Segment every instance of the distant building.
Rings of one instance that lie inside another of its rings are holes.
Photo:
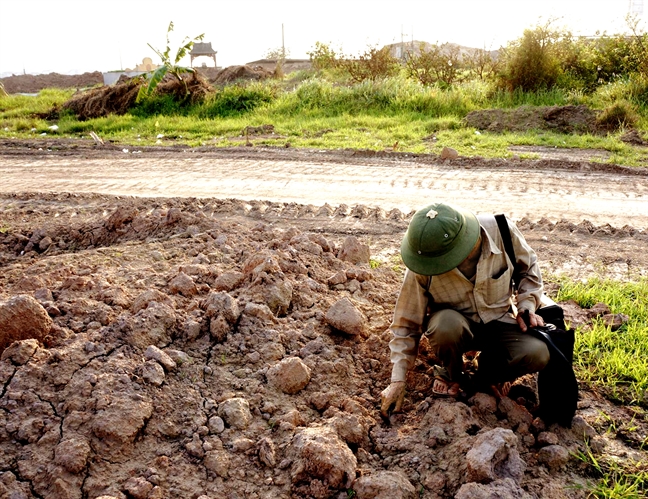
[[[151,58],[147,57],[145,57],[140,64],[136,65],[134,71],[143,72],[147,72],[152,71],[158,68],[159,66],[160,65],[153,64],[153,62]]]
[[[216,58],[217,53],[212,47],[210,42],[199,42],[194,44],[192,49],[190,52],[190,63],[191,67],[194,67],[194,59],[200,57],[210,57],[214,63],[214,67],[217,67]],[[203,67],[207,67],[205,63],[203,63]]]
[[[283,67],[284,71],[286,74],[294,71],[312,69],[312,63],[310,59],[285,59]],[[260,59],[245,63],[246,66],[255,67],[261,67],[272,72],[277,67],[277,59]]]

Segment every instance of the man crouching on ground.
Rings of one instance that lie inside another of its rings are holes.
[[[433,395],[454,397],[459,396],[463,380],[463,353],[479,350],[478,369],[474,386],[490,388],[498,397],[507,395],[511,382],[520,376],[542,370],[549,361],[549,352],[544,342],[528,334],[523,317],[527,311],[530,326],[544,325],[543,319],[534,313],[541,303],[543,285],[536,255],[515,225],[507,220],[510,230],[519,273],[518,292],[514,294],[512,282],[514,263],[508,258],[494,215],[476,215],[461,208],[437,202],[417,212],[411,220],[401,246],[401,256],[407,268],[390,327],[393,337],[389,344],[393,366],[390,385],[381,393],[381,413],[386,417],[391,410],[400,411],[405,393],[406,374],[414,365],[421,335],[427,335],[431,350],[440,361],[440,365],[434,367]]]

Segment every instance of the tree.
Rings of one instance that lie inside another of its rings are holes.
[[[318,41],[312,50],[307,53],[312,63],[314,69],[319,70],[334,69],[338,66],[339,60],[342,56],[330,47],[330,44],[322,43]]]
[[[196,72],[193,68],[180,66],[177,64],[192,50],[195,41],[203,41],[204,33],[192,39],[185,37],[180,47],[176,52],[175,56],[172,60],[170,54],[171,51],[169,39],[169,34],[174,30],[174,25],[172,21],[168,25],[166,40],[166,48],[163,53],[149,44],[148,45],[161,59],[162,65],[151,74],[146,76],[149,85],[141,85],[136,101],[138,102],[150,96],[158,85],[168,73],[184,85],[186,97],[190,93],[185,80],[182,75],[188,73],[192,74]]]
[[[348,73],[352,81],[357,82],[362,82],[366,80],[374,81],[394,75],[399,69],[399,62],[391,54],[388,47],[379,49],[374,46],[370,46],[361,54],[356,59],[348,58],[342,58],[337,61],[336,66]]]
[[[567,37],[571,37],[571,34],[552,29],[553,19],[542,25],[538,25],[533,29],[525,30],[522,38],[513,42],[503,51],[502,55],[504,62],[498,77],[502,86],[511,90],[518,89],[525,91],[534,91],[553,87],[557,82],[562,72],[561,63],[558,54],[558,42]]]
[[[284,47],[280,47],[276,48],[270,49],[265,53],[265,59],[276,60],[275,71],[275,76],[278,78],[282,78],[284,74],[283,70],[285,63],[286,59],[289,55],[290,51]]]
[[[406,69],[409,76],[416,79],[423,85],[429,85],[437,83],[442,83],[449,86],[457,81],[462,65],[462,59],[459,47],[450,43],[426,45],[425,43],[421,43],[419,50],[419,54],[409,53],[406,63]]]

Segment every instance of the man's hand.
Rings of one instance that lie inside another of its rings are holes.
[[[387,419],[389,416],[391,406],[394,405],[394,408],[392,412],[399,412],[401,409],[405,394],[405,381],[397,381],[391,383],[386,389],[381,392],[381,415]]]
[[[516,319],[519,326],[522,332],[526,332],[528,327],[544,326],[545,325],[544,321],[542,317],[534,313],[527,310],[519,310]]]

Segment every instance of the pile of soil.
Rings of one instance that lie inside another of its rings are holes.
[[[644,417],[626,408],[612,406],[594,393],[583,391],[572,429],[546,425],[531,414],[534,378],[519,380],[514,397],[497,400],[485,392],[457,400],[428,398],[433,379],[425,340],[409,380],[404,412],[383,422],[378,413],[380,392],[389,382],[388,326],[403,275],[395,253],[410,215],[359,206],[319,207],[285,203],[209,199],[143,198],[61,194],[7,194],[0,196],[0,322],[13,331],[10,319],[20,312],[21,328],[38,338],[17,341],[3,351],[0,372],[0,497],[153,499],[160,498],[346,498],[353,492],[357,498],[436,498],[457,497],[582,498],[592,470],[574,455],[591,450],[598,459],[643,460],[647,453],[640,448],[648,432]],[[547,255],[542,240],[606,237],[598,227],[566,227],[541,220],[520,223],[542,261],[561,266],[560,254]],[[599,414],[613,414],[619,439]]]
[[[601,129],[596,122],[597,112],[584,105],[569,105],[567,106],[522,106],[511,110],[499,109],[472,111],[464,119],[466,126],[498,133],[506,131],[521,132],[528,130],[545,130],[568,134],[575,133],[597,133],[609,131],[609,126]]]
[[[210,83],[217,85],[224,85],[238,81],[255,80],[263,80],[274,76],[274,72],[263,68],[262,66],[237,65],[228,67],[223,69],[203,68],[198,70],[208,78]]]
[[[103,84],[103,76],[101,72],[96,71],[75,75],[64,75],[56,73],[52,73],[39,75],[14,75],[0,79],[0,83],[4,85],[6,92],[10,94],[21,93],[37,93],[42,90],[48,88],[75,88],[79,89],[93,86]]]
[[[77,93],[62,105],[63,109],[71,110],[79,120],[84,120],[107,116],[111,114],[121,115],[127,113],[135,104],[141,86],[148,83],[140,77],[134,78],[121,79],[113,85],[100,87]],[[158,85],[154,91],[156,95],[170,95],[179,101],[188,100],[193,103],[201,101],[213,90],[203,77],[196,73],[191,73],[184,76],[184,81],[180,81],[175,77],[167,75]]]

